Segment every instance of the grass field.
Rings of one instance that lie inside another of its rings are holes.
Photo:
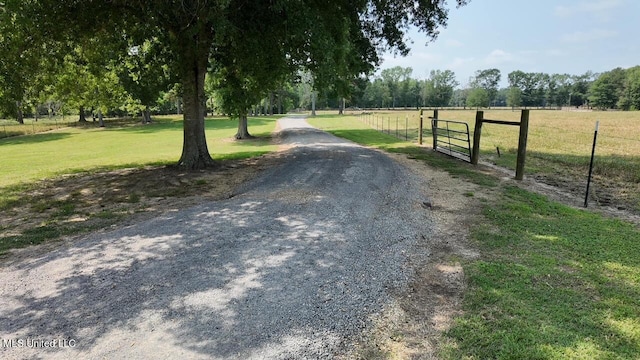
[[[579,196],[585,189],[596,121],[600,121],[594,168],[594,190],[591,198],[603,205],[614,205],[640,212],[640,112],[586,112],[543,110],[531,110],[525,175],[542,177],[545,182],[567,189]],[[515,171],[518,127],[490,124],[484,124],[482,129],[481,150],[481,160],[488,161]],[[374,111],[358,118],[375,128],[404,139],[406,134],[409,140],[417,141],[419,121],[419,110],[405,111]],[[472,136],[475,122],[475,110],[439,110],[439,119],[467,122]],[[519,121],[521,111],[501,110],[484,110],[485,119]],[[432,142],[429,116],[433,116],[433,111],[424,110],[424,144],[430,147]],[[362,112],[351,112],[354,117]]]
[[[92,124],[64,128],[38,134],[0,139],[0,147],[2,159],[2,168],[0,172],[0,187],[47,178],[62,174],[109,168],[117,168],[155,164],[169,164],[177,162],[180,156],[182,147],[182,122],[180,116],[156,117],[154,124],[142,125],[137,123],[125,124],[107,124],[107,128],[99,128]],[[232,140],[237,128],[237,122],[224,118],[207,118],[206,127],[209,150],[216,159],[249,157],[272,151],[277,148],[270,144],[269,134],[274,130],[276,117],[249,118],[249,128],[251,133],[260,137],[255,140],[239,142]]]
[[[352,116],[340,117],[333,116],[311,119],[311,123],[334,134],[363,144],[406,154],[457,176],[494,189],[495,199],[484,204],[482,213],[471,233],[474,247],[480,250],[480,257],[474,260],[450,259],[462,263],[468,287],[464,296],[462,315],[455,318],[452,327],[445,333],[439,354],[444,359],[637,359],[640,350],[640,231],[632,224],[562,205],[516,187],[499,185],[497,180],[478,173],[473,167],[461,162],[449,159],[375,130]]]

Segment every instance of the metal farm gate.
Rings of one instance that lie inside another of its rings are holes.
[[[462,160],[470,163],[472,154],[469,128],[468,124],[460,121],[443,120],[437,119],[437,111],[435,111],[431,121],[433,138],[433,148],[434,150]]]

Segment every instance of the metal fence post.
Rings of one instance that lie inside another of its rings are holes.
[[[406,115],[405,122],[405,140],[408,141],[408,115]]]
[[[434,112],[432,122],[432,129],[433,145],[433,149],[434,151],[437,147],[437,142],[438,116],[438,109],[435,109]]]
[[[597,137],[599,126],[599,121],[597,121],[596,124],[593,141],[591,157],[590,162],[587,185],[585,197],[584,206],[586,209],[588,206],[588,200],[591,180],[592,178],[592,174],[594,162],[595,151],[596,147]]]
[[[423,141],[423,109],[421,109],[420,112],[419,126],[418,135],[418,141],[419,145],[422,145]]]

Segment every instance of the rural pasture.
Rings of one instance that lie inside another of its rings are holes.
[[[640,112],[629,112],[615,111],[599,112],[555,110],[531,110],[525,171],[525,175],[545,183],[565,189],[578,197],[584,194],[596,121],[600,121],[594,167],[594,185],[591,199],[602,205],[610,205],[640,212]],[[482,128],[481,151],[480,160],[489,162],[511,170],[515,170],[518,127],[492,124],[484,124]],[[359,111],[350,112],[372,127],[403,139],[417,141],[419,122],[419,111],[415,110],[397,111]],[[472,136],[475,122],[475,110],[439,110],[439,119],[467,122]],[[521,111],[508,109],[491,110],[484,110],[484,119],[519,121]],[[429,117],[433,115],[433,111],[424,109],[424,132],[423,141],[426,146],[431,146],[432,141]]]

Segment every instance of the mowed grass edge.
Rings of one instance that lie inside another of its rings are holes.
[[[472,231],[473,245],[480,250],[480,258],[473,260],[455,260],[462,261],[468,287],[464,295],[463,314],[455,319],[452,326],[445,334],[439,350],[441,358],[449,359],[637,359],[640,352],[640,233],[634,225],[619,220],[609,219],[587,211],[574,209],[513,186],[499,186],[497,181],[486,180],[486,174],[471,175],[476,170],[458,161],[447,159],[372,129],[352,116],[309,119],[310,123],[334,134],[362,144],[396,152],[401,152],[478,184],[499,189],[496,199],[483,206],[482,217]]]

